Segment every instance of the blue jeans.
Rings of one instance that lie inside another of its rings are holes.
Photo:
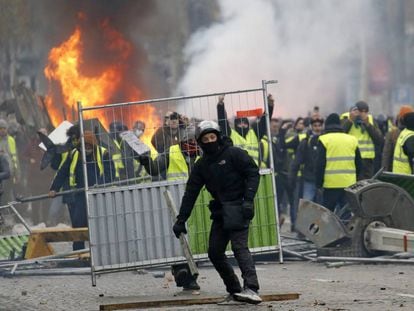
[[[316,202],[316,196],[317,190],[316,185],[314,182],[304,181],[303,186],[303,199]]]

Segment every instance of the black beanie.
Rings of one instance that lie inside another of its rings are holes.
[[[332,113],[326,118],[325,123],[325,128],[326,126],[335,125],[339,125],[340,127],[340,118],[338,114],[334,113]]]
[[[360,111],[364,111],[368,112],[369,111],[369,107],[367,103],[363,101],[358,101],[355,105],[358,109]]]
[[[414,112],[408,112],[410,113],[406,113],[403,118],[404,123],[407,129],[412,130],[414,130]]]

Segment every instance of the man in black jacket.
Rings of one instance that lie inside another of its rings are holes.
[[[259,185],[259,170],[253,159],[242,149],[228,145],[222,139],[219,125],[212,121],[203,121],[198,125],[196,135],[197,141],[203,152],[202,158],[196,162],[188,180],[177,220],[173,227],[173,231],[178,238],[181,233],[187,233],[185,223],[190,215],[200,191],[204,185],[211,194],[213,198],[209,205],[213,222],[210,233],[208,254],[211,261],[223,280],[229,295],[227,301],[236,300],[256,304],[262,302],[257,293],[259,286],[255,266],[247,245],[248,241],[249,222],[254,216],[254,210],[253,201]],[[234,219],[239,216],[241,220],[237,229],[225,228],[227,224],[226,219],[223,215],[223,206],[228,206],[230,202],[234,205],[240,204],[234,215]],[[234,255],[239,265],[244,283],[243,291],[235,273],[225,254],[226,247],[230,241]]]
[[[322,132],[324,119],[318,117],[310,118],[311,130],[307,134],[306,138],[300,142],[289,172],[289,183],[292,189],[295,184],[299,170],[302,170],[303,184],[303,193],[302,198],[320,203],[321,198],[317,198],[317,192],[315,180],[315,165],[317,157],[317,145],[319,136]]]

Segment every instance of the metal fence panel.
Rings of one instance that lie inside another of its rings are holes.
[[[89,201],[89,227],[91,239],[90,244],[94,265],[94,271],[114,270],[119,268],[166,264],[179,260],[183,260],[183,254],[178,241],[172,233],[172,218],[169,210],[163,198],[163,192],[168,189],[172,193],[174,200],[178,201],[184,190],[185,184],[163,182],[156,185],[146,185],[142,186],[117,188],[110,192],[106,191],[91,191],[88,197]]]
[[[151,160],[156,163],[147,174],[153,181],[141,177],[134,166],[134,176],[118,174],[111,167],[111,176],[103,180],[99,186],[85,187],[88,214],[93,284],[96,274],[140,267],[166,265],[185,261],[179,242],[172,233],[173,221],[163,195],[164,190],[169,190],[178,207],[184,193],[186,180],[182,179],[178,181],[165,180],[165,169],[168,165],[169,149],[155,151],[158,145],[152,145],[151,150]],[[128,159],[136,165],[142,159],[135,153],[124,153],[122,145],[110,141],[117,133],[109,130],[111,123],[121,122],[124,126],[123,131],[135,124],[134,119],[139,108],[152,112],[140,119],[145,121],[153,117],[152,113],[156,111],[160,114],[166,111],[179,110],[181,115],[192,116],[182,120],[187,124],[176,134],[182,136],[189,132],[189,128],[196,125],[201,119],[210,119],[217,120],[217,111],[216,106],[218,93],[200,96],[162,99],[131,103],[116,104],[90,108],[79,106],[79,114],[82,136],[82,147],[85,142],[83,136],[86,131],[93,131],[100,145],[105,147],[102,152],[109,153],[109,158],[105,160],[111,163],[123,163],[126,171]],[[280,239],[279,235],[273,167],[271,163],[269,168],[261,170],[261,179],[259,189],[255,198],[255,216],[250,227],[249,246],[253,253],[280,249]],[[207,258],[208,241],[211,222],[208,204],[211,198],[209,193],[203,190],[200,194],[188,223],[188,237],[192,253],[198,259]],[[241,111],[263,107],[265,103],[266,92],[265,88],[226,93],[226,109],[228,115]],[[157,130],[151,121],[147,136],[140,139],[151,146],[151,138]],[[83,147],[82,154],[85,184],[88,180],[86,155]],[[93,118],[94,110],[100,119],[84,120],[85,117]],[[270,136],[268,121],[265,134]],[[259,119],[254,117],[252,124]],[[144,107],[151,105],[151,109]]]

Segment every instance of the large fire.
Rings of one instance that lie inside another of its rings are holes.
[[[49,81],[49,91],[45,101],[53,125],[57,126],[64,120],[76,121],[77,117],[77,102],[81,102],[82,107],[98,106],[116,102],[130,102],[142,99],[142,92],[131,80],[127,75],[128,65],[133,54],[133,45],[125,39],[123,35],[112,27],[107,20],[100,24],[103,41],[98,50],[101,58],[101,53],[108,55],[103,63],[84,61],[88,42],[85,42],[84,34],[81,27],[77,26],[72,34],[65,42],[51,49],[48,58],[48,63],[44,71],[46,77]],[[149,105],[134,105],[121,108],[113,108],[84,111],[83,119],[98,118],[107,129],[110,123],[116,120],[120,121],[130,128],[135,121],[142,120],[146,123],[146,137],[145,142],[149,140],[152,130],[159,126],[160,121],[153,106]]]

